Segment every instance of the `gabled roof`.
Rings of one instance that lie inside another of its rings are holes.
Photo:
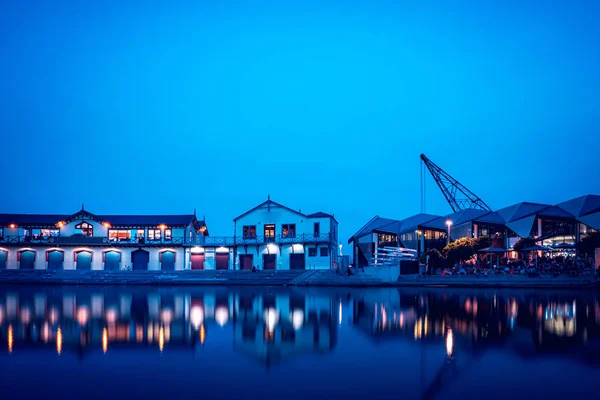
[[[401,222],[393,219],[384,218],[377,216],[375,216],[354,234],[348,241],[349,244],[356,238],[362,236],[363,234],[371,232],[375,230],[384,230],[384,228],[388,229],[395,229],[394,224]],[[394,230],[389,233],[396,233],[396,231]]]
[[[308,215],[308,218],[330,218],[337,222],[337,221],[333,215],[331,214],[326,213],[322,212],[317,212]]]
[[[475,220],[476,222],[487,223],[502,225],[505,224],[505,220],[496,212],[494,211],[478,216]]]
[[[557,206],[550,206],[548,207],[543,209],[537,212],[536,215],[538,216],[550,218],[574,218],[574,215]]]
[[[273,206],[277,208],[282,208],[287,210],[293,213],[295,213],[301,216],[307,217],[307,215],[300,212],[296,210],[294,210],[281,204],[271,200],[269,195],[268,200],[247,211],[233,219],[234,222],[243,217],[260,208],[262,208],[265,206]]]
[[[186,226],[193,223],[199,229],[205,225],[204,221],[198,221],[195,215],[191,214],[177,215],[98,215],[82,210],[70,215],[58,214],[0,214],[0,226],[4,226],[13,223],[18,226],[22,225],[27,226],[54,226],[61,221],[74,221],[80,218],[82,219],[93,220],[100,222],[108,222],[112,227],[125,226],[156,226],[163,224],[170,226]]]
[[[404,219],[400,221],[400,228],[398,234],[414,231],[421,227],[425,226],[429,223],[439,219],[441,217],[436,215],[421,213],[412,216]]]
[[[581,217],[595,212],[600,212],[600,195],[587,195],[579,197],[560,203],[556,206],[572,214],[577,217]]]
[[[534,214],[538,211],[545,208],[549,207],[551,205],[546,204],[523,202],[514,205],[497,210],[496,213],[502,217],[506,223],[517,220]]]

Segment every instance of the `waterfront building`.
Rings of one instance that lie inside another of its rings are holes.
[[[235,263],[235,269],[251,270],[253,266],[266,270],[281,269],[329,269],[335,267],[337,260],[338,236],[338,223],[333,215],[322,212],[308,214],[290,208],[273,201],[269,197],[266,201],[238,216],[234,220],[235,241],[232,246]]]
[[[394,246],[414,249],[421,253],[433,248],[440,250],[448,242],[448,232],[451,241],[463,238],[478,238],[487,237],[491,239],[493,247],[511,249],[520,238],[538,238],[541,244],[559,250],[564,254],[575,251],[576,243],[591,233],[600,230],[600,195],[586,195],[555,205],[525,202],[518,203],[495,211],[489,211],[477,209],[467,209],[443,216],[427,214],[418,214],[402,220],[389,219],[376,216],[350,238],[349,243],[353,243],[354,261],[360,267],[372,264],[376,249],[388,246]],[[515,253],[511,252],[510,257],[516,257]]]
[[[48,269],[85,270],[178,270],[189,269],[190,259],[190,248],[209,233],[204,221],[198,220],[195,214],[181,215],[96,215],[83,208],[79,211],[71,215],[39,214],[0,214],[0,269]]]

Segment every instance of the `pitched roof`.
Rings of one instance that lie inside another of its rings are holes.
[[[335,219],[333,215],[327,213],[321,212],[317,212],[308,215],[309,218],[330,218]]]
[[[494,212],[489,212],[485,214],[483,214],[475,218],[475,222],[489,223],[502,225],[505,224],[505,220],[497,213],[499,212],[492,211]]]
[[[428,224],[433,223],[442,217],[436,215],[420,213],[404,219],[400,221],[400,227],[398,231],[399,234],[414,231],[423,226],[432,227],[436,225],[429,226]]]
[[[584,216],[596,212],[600,212],[600,195],[585,195],[557,204],[557,206],[566,211],[572,214],[577,217]]]
[[[550,206],[541,210],[536,213],[537,215],[542,217],[557,218],[574,218],[574,215],[557,206]]]
[[[307,217],[307,215],[302,213],[298,211],[285,206],[270,199],[270,197],[269,196],[268,200],[258,205],[238,216],[233,219],[234,222],[243,217],[249,214],[255,210],[261,208],[266,205],[271,206],[273,206],[285,209],[289,211],[305,217]]]
[[[505,222],[509,222],[529,216],[544,208],[551,206],[547,204],[534,203],[526,202],[522,202],[514,205],[497,210],[496,213],[502,217]]]
[[[394,229],[394,224],[400,222],[397,220],[375,216],[362,227],[353,235],[352,235],[348,241],[349,244],[357,237],[359,237],[366,233],[372,232],[374,230],[384,230],[384,228],[389,227],[386,229]],[[392,231],[390,232],[394,233],[397,231]]]
[[[54,225],[63,220],[69,217],[71,215],[55,214],[0,214],[0,226],[4,226],[13,223],[19,225]]]

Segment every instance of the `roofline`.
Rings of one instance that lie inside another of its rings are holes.
[[[238,216],[233,219],[234,223],[235,222],[239,219],[247,215],[253,211],[260,208],[266,204],[270,203],[277,206],[304,217],[308,218],[308,216],[296,210],[294,210],[288,207],[269,199],[268,200],[263,202],[249,210]]]

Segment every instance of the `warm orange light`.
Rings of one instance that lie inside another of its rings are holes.
[[[13,347],[14,338],[13,337],[13,330],[12,325],[9,325],[8,330],[8,349],[9,353],[12,353]]]
[[[166,225],[162,224],[160,226],[159,224],[159,228],[162,230],[165,230],[167,228]]]
[[[446,339],[446,348],[447,356],[450,357],[452,356],[453,352],[453,347],[454,343],[453,336],[453,332],[451,328],[449,328],[448,331]]]
[[[56,338],[56,347],[58,355],[60,355],[62,351],[62,346],[63,338],[61,328],[59,327],[57,331]]]
[[[13,229],[17,227],[16,226],[15,224],[9,224],[9,228]]]
[[[103,330],[102,335],[102,345],[103,353],[105,353],[106,354],[108,346],[108,332],[106,326]]]
[[[161,326],[159,330],[159,337],[158,342],[159,346],[159,350],[162,352],[164,348],[165,337],[164,334],[164,327]]]
[[[199,332],[201,344],[204,344],[206,336],[205,328],[203,324],[200,327],[200,334]]]
[[[57,224],[58,227],[61,228],[66,224],[62,221],[59,221]]]
[[[104,222],[103,225],[105,228],[109,228],[111,227],[110,223],[106,222]]]

